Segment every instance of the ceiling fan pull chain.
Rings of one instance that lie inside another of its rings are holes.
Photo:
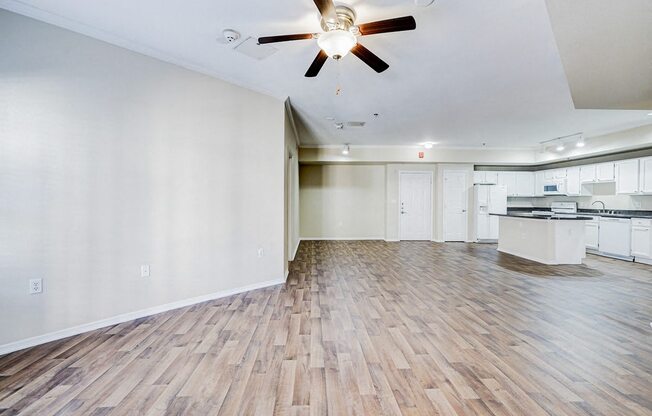
[[[340,96],[342,91],[341,84],[341,72],[340,70],[341,60],[336,60],[336,90],[335,94],[336,96]]]

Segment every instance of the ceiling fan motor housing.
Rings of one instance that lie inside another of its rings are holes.
[[[339,21],[336,25],[330,24],[322,17],[320,20],[321,28],[326,32],[336,29],[347,30],[347,31],[353,26],[357,16],[354,10],[347,6],[341,5],[337,5],[335,8],[337,16]]]

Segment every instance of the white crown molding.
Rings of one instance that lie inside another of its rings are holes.
[[[204,66],[175,57],[164,52],[141,44],[105,30],[88,25],[24,3],[17,0],[0,0],[0,8],[47,23],[125,49],[144,55],[148,57],[217,79],[239,87],[265,95],[282,101],[287,96],[280,96],[259,85],[251,86]]]
[[[226,297],[245,292],[277,285],[284,284],[287,279],[275,279],[241,287],[199,296],[152,307],[107,318],[29,338],[2,345],[0,345],[0,356],[13,352],[87,332],[133,320],[204,302]]]

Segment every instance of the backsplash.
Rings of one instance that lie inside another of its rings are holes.
[[[593,187],[593,196],[568,197],[564,196],[554,196],[530,198],[508,198],[508,207],[550,207],[551,203],[557,201],[573,201],[578,203],[578,208],[591,209],[591,208],[598,209],[603,206],[600,204],[591,205],[596,201],[603,201],[607,209],[618,210],[652,210],[652,195],[615,195],[615,188],[614,184],[595,184]]]

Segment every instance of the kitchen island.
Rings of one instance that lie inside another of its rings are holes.
[[[586,255],[585,240],[585,221],[591,221],[592,217],[577,215],[541,215],[521,213],[509,213],[507,214],[490,214],[500,216],[498,251],[531,260],[548,265],[581,264]]]

